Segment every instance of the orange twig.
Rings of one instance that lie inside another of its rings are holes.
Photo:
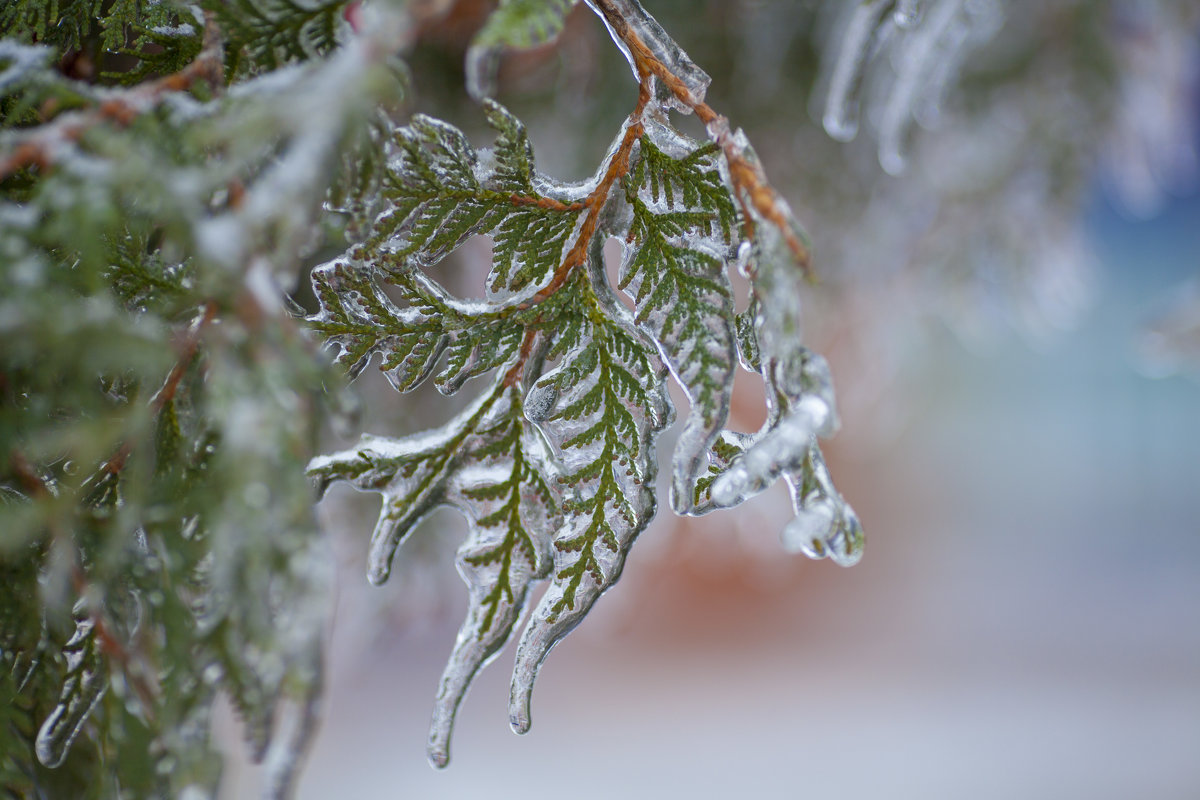
[[[634,109],[630,114],[625,132],[620,144],[609,161],[603,176],[597,185],[580,204],[588,210],[574,243],[555,272],[549,284],[538,292],[523,307],[528,308],[541,302],[556,293],[567,281],[574,269],[585,262],[589,246],[598,226],[601,212],[607,202],[613,186],[628,173],[633,146],[644,133],[642,117],[651,97],[648,72],[642,72],[639,84],[639,96]]]
[[[653,75],[681,102],[687,105],[707,127],[711,136],[721,148],[729,166],[730,176],[744,211],[748,212],[750,205],[761,216],[778,227],[797,262],[806,274],[811,274],[811,252],[796,234],[782,210],[779,196],[767,181],[760,167],[745,157],[730,131],[728,121],[690,91],[686,84],[658,59],[610,0],[593,0],[593,4],[626,46],[639,72]]]

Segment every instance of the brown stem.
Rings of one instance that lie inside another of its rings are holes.
[[[0,159],[0,179],[4,179],[20,169],[31,166],[44,170],[55,163],[61,142],[77,142],[88,130],[108,120],[125,128],[139,116],[154,107],[165,95],[188,90],[199,81],[204,81],[217,88],[223,81],[223,55],[219,28],[210,12],[206,18],[202,50],[195,60],[178,72],[138,85],[106,99],[90,109],[65,114],[17,136],[10,152]]]
[[[537,332],[534,328],[526,328],[517,360],[508,371],[503,380],[503,384],[507,387],[514,387],[519,383],[525,365],[532,351]]]
[[[611,0],[592,0],[593,5],[628,49],[640,76],[653,75],[681,102],[688,106],[707,127],[710,136],[720,146],[729,166],[730,176],[748,223],[750,222],[750,206],[761,217],[766,219],[778,227],[797,262],[807,275],[811,275],[811,251],[796,234],[782,207],[779,196],[767,181],[760,167],[746,157],[730,131],[728,120],[692,93],[685,83],[657,58]],[[644,88],[646,83],[643,76],[641,82]],[[748,232],[753,235],[752,227]]]
[[[516,194],[511,194],[509,200],[514,206],[535,206],[547,210],[561,212],[573,212],[582,210],[588,206],[583,202],[578,202],[567,204],[550,197],[534,197]]]
[[[179,345],[179,355],[162,387],[151,400],[151,406],[155,413],[159,412],[175,397],[181,380],[197,354],[203,332],[208,325],[215,319],[217,308],[216,302],[210,300],[203,306],[201,314],[193,324]]]
[[[648,72],[640,71],[638,100],[628,119],[626,130],[618,147],[609,160],[603,176],[597,185],[581,203],[587,212],[574,243],[555,272],[549,284],[534,295],[522,308],[529,308],[552,296],[562,287],[575,269],[586,261],[588,249],[599,224],[600,215],[616,182],[628,174],[633,146],[644,133],[643,115],[651,96]]]

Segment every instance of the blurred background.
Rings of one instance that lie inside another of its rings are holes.
[[[1200,140],[1200,13],[1193,2],[929,2],[907,27],[883,15],[862,48],[854,140],[839,143],[824,128],[835,66],[855,50],[847,2],[647,0],[647,7],[713,79],[708,102],[747,131],[775,184],[813,235],[820,283],[807,298],[810,345],[831,361],[844,428],[825,448],[837,486],[859,513],[869,538],[864,561],[850,570],[785,554],[777,537],[791,510],[780,486],[735,511],[682,521],[665,508],[632,552],[622,581],[545,663],[534,698],[534,729],[520,739],[506,725],[511,644],[479,678],[459,714],[450,768],[437,773],[424,761],[425,734],[437,681],[465,609],[465,592],[451,562],[466,525],[449,512],[431,518],[404,548],[389,586],[367,585],[364,554],[379,500],[338,486],[321,507],[336,540],[340,573],[325,718],[301,785],[300,798],[800,797],[1200,799],[1200,212],[1195,176]],[[636,97],[635,81],[599,22],[581,6],[557,44],[504,59],[498,96],[528,124],[540,170],[567,180],[589,176]],[[410,61],[415,82],[409,109],[447,118],[486,144],[483,116],[463,91],[462,55],[490,6],[484,2],[433,3]],[[372,370],[360,380],[364,430],[395,435],[440,424],[453,406],[434,392],[400,397]],[[231,737],[225,796],[248,797],[259,776],[238,754],[235,720],[226,712],[220,724]],[[477,290],[487,243],[457,253],[459,277],[438,276],[464,295]],[[755,385],[742,381],[732,420],[746,430],[762,421]]]

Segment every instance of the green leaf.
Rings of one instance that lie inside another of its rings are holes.
[[[632,208],[633,219],[620,272],[620,288],[628,291],[635,300],[637,322],[660,344],[672,373],[686,392],[691,408],[676,448],[676,462],[684,465],[675,471],[672,484],[672,505],[678,514],[694,513],[695,484],[708,464],[708,452],[727,419],[736,363],[732,290],[726,270],[731,232],[737,228],[733,202],[714,162],[717,150],[713,144],[700,147],[677,159],[667,155],[647,136],[640,141],[640,158],[626,186],[626,197]]]
[[[328,53],[337,45],[340,32],[344,23],[342,13],[349,0],[311,0],[307,3],[296,0],[202,0],[201,7],[215,14],[227,38],[225,45],[227,71],[232,75],[247,69],[273,70],[289,62],[305,60]]]
[[[491,14],[482,30],[476,36],[471,45],[485,48],[502,47],[525,49],[545,43],[557,37],[564,27],[565,19],[577,0],[501,0],[498,8]]]
[[[486,104],[489,121],[500,135],[485,165],[460,131],[444,123],[417,114],[410,125],[395,132],[395,153],[384,181],[382,196],[392,207],[377,218],[366,247],[373,253],[389,252],[427,266],[437,262],[474,235],[491,235],[494,241],[493,266],[487,283],[490,294],[517,292],[545,283],[562,260],[568,237],[575,227],[580,208],[540,194],[533,187],[532,153],[523,127],[497,103]]]
[[[435,382],[443,393],[455,393],[466,380],[483,374],[512,359],[521,345],[522,325],[494,314],[474,312],[441,296],[433,283],[403,264],[383,272],[353,256],[326,264],[313,271],[313,287],[321,308],[307,323],[338,350],[336,361],[346,365],[352,377],[359,375],[374,355],[380,356],[380,368],[397,389],[408,392],[436,373]],[[409,305],[401,308],[381,289],[380,282],[393,286]],[[439,371],[438,364],[444,354],[446,360]]]
[[[542,437],[523,416],[519,389],[507,388],[473,438],[467,467],[456,475],[454,495],[456,505],[464,511],[470,523],[469,535],[458,551],[457,567],[469,589],[468,611],[440,683],[430,732],[429,759],[437,766],[445,766],[449,757],[449,744],[456,711],[477,671],[507,642],[519,618],[532,582],[546,577],[551,565],[548,549],[549,534],[562,523],[556,494],[543,475],[550,468]]]
[[[523,633],[517,652],[510,714],[515,730],[526,731],[530,721],[529,701],[537,670],[551,648],[584,618],[601,594],[619,578],[628,550],[655,513],[656,437],[671,419],[665,391],[665,375],[653,349],[641,337],[604,282],[602,258],[595,248],[589,260],[589,280],[580,275],[581,292],[572,316],[559,325],[565,333],[549,355],[561,357],[558,366],[544,374],[531,388],[530,399],[543,395],[555,399],[545,421],[538,424],[555,449],[560,468],[559,482],[567,493],[563,501],[565,521],[553,538],[554,575]]]

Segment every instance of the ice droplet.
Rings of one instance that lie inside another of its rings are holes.
[[[893,20],[898,27],[905,30],[910,29],[916,26],[920,20],[922,12],[922,0],[897,0],[895,8],[893,12]]]
[[[527,419],[536,423],[544,422],[549,419],[558,400],[558,389],[552,385],[536,384],[529,391],[524,400],[524,413]]]
[[[784,476],[792,496],[795,517],[783,530],[781,536],[784,547],[790,551],[801,552],[813,559],[829,558],[840,566],[851,566],[861,559],[865,536],[857,516],[835,488],[820,450],[815,441],[804,460],[796,469],[785,472]]]
[[[782,538],[786,550],[802,552],[813,560],[823,558],[827,555],[825,540],[834,528],[837,512],[835,505],[829,498],[822,498],[800,512],[784,527]]]

